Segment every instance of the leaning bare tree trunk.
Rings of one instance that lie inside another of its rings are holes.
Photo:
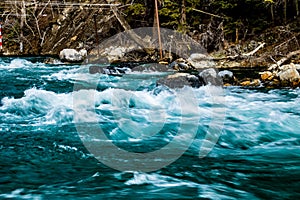
[[[139,45],[140,45],[147,54],[152,54],[153,52],[148,48],[150,48],[150,44],[141,39],[134,31],[131,31],[131,27],[130,26],[123,16],[120,13],[119,15],[118,8],[115,6],[110,6],[110,9],[113,11],[114,15],[117,19],[121,25],[125,30],[126,32],[127,30],[129,34],[132,39]]]

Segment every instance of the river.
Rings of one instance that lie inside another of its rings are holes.
[[[229,87],[223,89],[212,86],[193,88],[171,89],[161,86],[156,86],[156,80],[166,75],[166,72],[131,72],[121,77],[117,77],[99,74],[89,74],[87,65],[54,65],[44,64],[41,58],[0,58],[0,199],[100,199],[104,198],[129,199],[287,199],[300,199],[300,89],[276,89]],[[206,140],[210,141],[207,152],[202,150],[203,156],[198,157]]]

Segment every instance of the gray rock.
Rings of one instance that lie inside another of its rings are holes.
[[[49,58],[45,60],[44,63],[47,64],[55,64],[53,65],[63,64],[59,59],[51,58]]]
[[[198,88],[199,87],[203,85],[203,84],[199,79],[197,76],[186,73],[175,73],[177,74],[167,76],[167,77],[160,79],[157,81],[157,85],[162,85],[166,86],[170,88],[182,88],[185,86],[189,86]]]
[[[237,79],[234,77],[233,72],[232,72],[228,70],[222,70],[224,71],[220,71],[218,74],[218,76],[222,78],[224,84],[227,84],[225,83],[233,85],[237,83]]]
[[[212,59],[212,58],[204,54],[197,53],[191,54],[187,61],[194,67],[197,69],[199,69],[215,67],[215,63]]]
[[[177,71],[183,72],[185,71],[194,70],[195,68],[186,60],[182,58],[180,58],[174,61],[169,65],[170,67],[171,68]]]
[[[228,70],[224,70],[222,71],[221,71],[217,74],[222,78],[227,78],[225,77],[229,78],[233,78],[233,72],[232,72]]]
[[[219,76],[214,68],[208,68],[210,69],[206,69],[199,73],[200,78],[202,78],[205,84],[215,85],[218,86],[222,85],[222,80],[220,76]]]
[[[295,80],[299,80],[300,78],[299,71],[298,73],[297,69],[294,64],[288,64],[290,65],[285,65],[280,67],[280,72],[278,74],[279,79],[282,81],[294,82]]]
[[[84,58],[86,58],[88,54],[87,50],[85,49],[81,49],[79,52],[80,55]]]
[[[77,50],[73,49],[63,49],[60,53],[59,57],[60,57],[61,60],[65,62],[65,61],[68,62],[82,62],[85,58],[87,55],[87,51],[85,50],[81,50],[79,53]]]

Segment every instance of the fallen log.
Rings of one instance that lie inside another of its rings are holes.
[[[252,56],[253,55],[258,51],[265,46],[265,43],[261,43],[263,44],[260,44],[257,48],[250,52],[245,54],[241,54],[244,56]]]

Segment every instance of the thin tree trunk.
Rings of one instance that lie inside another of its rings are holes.
[[[180,22],[181,26],[181,31],[184,33],[186,33],[186,5],[185,0],[182,0],[181,3],[181,18]]]
[[[284,0],[284,23],[288,22],[287,21],[287,0]]]
[[[299,16],[299,4],[298,0],[295,0],[296,14],[296,16]]]
[[[235,33],[236,37],[235,39],[236,39],[235,43],[238,44],[239,42],[239,29],[240,28],[236,27],[236,35]]]
[[[160,27],[159,18],[158,9],[158,5],[157,0],[155,0],[155,8],[156,18],[158,37],[159,45],[160,59],[163,59],[162,48],[161,38]]]
[[[274,24],[275,20],[274,11],[274,7],[273,2],[270,6],[271,12],[272,23]]]

